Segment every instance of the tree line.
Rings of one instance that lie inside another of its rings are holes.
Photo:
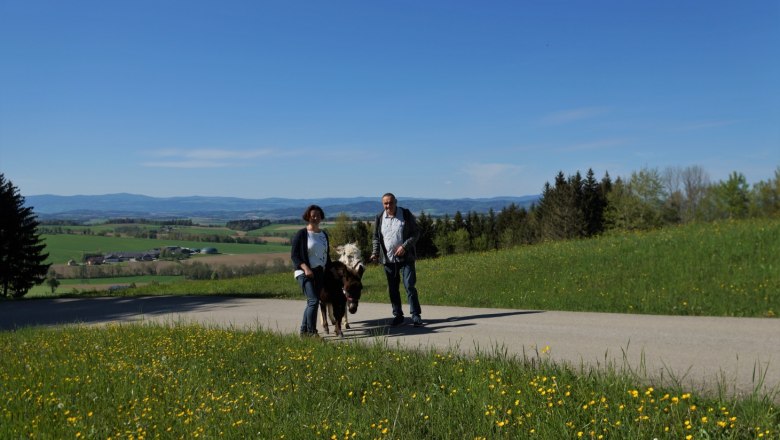
[[[567,177],[561,170],[552,182],[545,183],[540,199],[528,209],[512,204],[497,212],[491,210],[486,214],[457,212],[453,215],[434,218],[422,211],[417,218],[421,233],[417,246],[419,258],[429,258],[459,253],[494,250],[549,241],[592,237],[609,231],[620,230],[648,230],[676,224],[756,217],[780,217],[780,166],[776,170],[773,178],[749,186],[743,174],[733,171],[725,181],[711,182],[707,173],[699,165],[684,168],[672,167],[661,170],[654,168],[644,168],[625,178],[619,177],[614,180],[607,173],[599,180],[590,168],[584,178],[579,171]],[[357,243],[366,257],[371,253],[372,221],[354,221],[341,213],[329,231],[333,244],[352,242]]]
[[[271,225],[272,221],[265,219],[245,219],[241,220],[232,220],[227,222],[226,227],[233,230],[244,231],[250,231],[263,228],[263,227]]]

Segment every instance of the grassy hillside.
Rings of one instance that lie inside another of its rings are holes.
[[[586,240],[550,243],[492,252],[459,255],[418,262],[418,286],[423,304],[530,309],[685,315],[776,317],[780,307],[780,220],[751,220],[747,221],[688,225],[650,232],[617,234]],[[142,287],[129,291],[138,294],[243,294],[300,299],[299,288],[289,273],[221,281],[185,282],[166,285]],[[377,266],[370,266],[364,277],[364,301],[387,302],[384,272]]]

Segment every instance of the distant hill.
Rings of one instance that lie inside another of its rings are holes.
[[[150,219],[173,218],[187,218],[210,219],[217,221],[256,218],[275,220],[298,219],[305,207],[311,204],[321,205],[330,219],[343,212],[353,218],[367,219],[372,217],[382,209],[379,197],[327,198],[298,199],[278,198],[249,199],[229,197],[215,197],[197,196],[160,198],[134,194],[120,193],[119,194],[62,196],[54,195],[41,195],[25,196],[26,205],[32,207],[40,220],[54,219],[59,220],[86,220],[106,218],[146,218]],[[404,198],[399,200],[400,205],[410,209],[417,214],[421,212],[434,216],[452,215],[459,210],[463,215],[469,212],[486,213],[492,208],[496,213],[511,204],[527,208],[538,200],[539,196],[512,197],[443,199]]]

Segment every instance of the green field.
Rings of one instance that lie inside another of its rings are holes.
[[[60,279],[60,284],[55,291],[59,294],[66,294],[70,293],[75,289],[79,291],[84,290],[91,290],[91,285],[96,287],[101,286],[128,286],[132,284],[138,285],[152,283],[171,283],[183,281],[184,276],[170,276],[150,275],[148,276],[135,276],[87,279]],[[25,297],[29,298],[40,297],[51,297],[51,288],[45,284],[37,285],[30,289]]]
[[[424,304],[457,306],[682,315],[775,317],[780,313],[780,230],[780,220],[749,220],[711,224],[695,224],[642,233],[618,233],[592,239],[549,243],[498,251],[457,255],[417,262],[418,288]],[[137,288],[135,294],[247,294],[299,299],[301,291],[288,272],[232,280],[187,282]],[[384,274],[378,266],[370,265],[364,276],[364,299],[373,302],[387,302]]]
[[[301,224],[272,224],[262,228],[248,232],[247,236],[271,236],[292,238],[292,236],[304,226]],[[320,227],[327,228],[333,226],[333,222],[322,222]]]
[[[180,324],[171,326],[126,324],[104,327],[78,326],[0,331],[0,438],[97,438],[104,439],[189,438],[336,439],[581,439],[777,439],[780,434],[780,412],[769,397],[750,395],[735,399],[651,383],[621,370],[620,364],[598,368],[554,366],[543,352],[515,358],[496,350],[468,356],[445,352],[400,350],[379,337],[372,343],[329,343],[261,330],[241,331]]]
[[[46,244],[46,250],[49,254],[48,263],[63,264],[72,259],[81,263],[84,253],[105,253],[117,251],[124,251],[141,252],[157,248],[162,248],[166,246],[176,246],[194,248],[215,247],[221,254],[247,254],[289,252],[289,246],[269,243],[263,244],[214,243],[198,241],[185,241],[161,239],[146,239],[122,237],[63,234],[41,235]]]

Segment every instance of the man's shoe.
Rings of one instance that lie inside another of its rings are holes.
[[[392,326],[397,326],[403,324],[405,319],[403,315],[399,315],[394,317],[391,323]]]
[[[412,319],[413,325],[415,327],[422,327],[424,324],[420,316],[419,315],[415,315]]]

